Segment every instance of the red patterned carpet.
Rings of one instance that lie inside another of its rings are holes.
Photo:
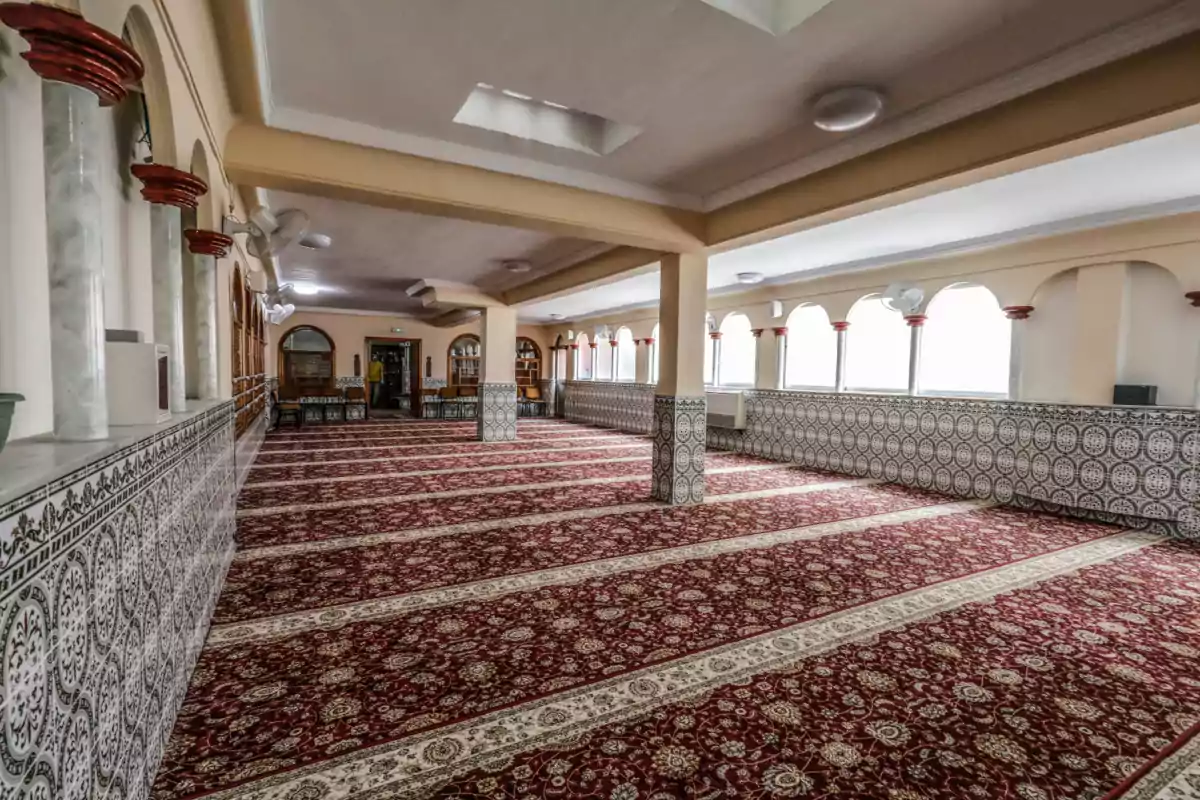
[[[669,798],[1022,798],[1200,798],[1200,590],[1200,548],[1150,535],[716,453],[707,459],[707,503],[676,509],[649,502],[650,451],[645,439],[548,420],[521,422],[518,443],[472,443],[473,423],[388,421],[269,435],[239,502],[239,549],[155,788],[156,797],[297,800],[446,797],[665,800]]]

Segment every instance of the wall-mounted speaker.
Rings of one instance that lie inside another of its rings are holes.
[[[1151,385],[1115,385],[1113,395],[1113,405],[1153,406],[1157,404],[1157,386]]]

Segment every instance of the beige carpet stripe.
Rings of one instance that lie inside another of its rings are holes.
[[[416,444],[369,445],[354,447],[338,447],[272,450],[260,449],[260,455],[283,455],[322,452],[354,452],[368,450],[377,450],[426,448],[441,445],[464,445],[488,447],[511,445],[510,441],[500,442],[466,441],[459,442],[428,442]],[[591,440],[598,439],[645,439],[629,434],[608,432],[604,433],[575,436],[552,437],[545,439],[526,439],[525,442],[549,442]]]
[[[427,431],[446,431],[473,432],[478,428],[475,419],[467,422],[455,424],[431,424],[418,426],[410,423],[401,425],[378,424],[360,425],[333,428],[323,424],[319,429],[304,429],[285,431],[277,429],[269,434],[268,440],[289,440],[326,437],[330,438],[349,437],[358,432],[378,432],[387,434],[393,432],[412,432],[419,435]],[[518,431],[543,430],[579,430],[582,426],[568,423],[538,424],[527,423],[523,420],[518,422]]]
[[[1162,759],[1121,793],[1114,795],[1113,800],[1198,800],[1200,796],[1200,734],[1194,734],[1190,739]],[[1105,795],[1101,800],[1108,800],[1109,795]]]
[[[424,609],[467,602],[475,603],[490,601],[507,594],[552,586],[559,586],[636,570],[645,570],[671,564],[775,546],[905,522],[973,511],[993,505],[990,501],[975,500],[957,502],[691,544],[581,563],[351,603],[327,608],[317,608],[244,622],[215,626],[210,631],[208,644],[218,646],[285,637],[314,630],[336,628],[347,624],[383,619]]]
[[[524,491],[640,481],[652,478],[649,474],[603,477],[525,484],[513,484],[401,495],[329,501],[318,503],[281,505],[239,510],[238,519],[263,517],[289,513],[389,505],[417,500],[442,499],[468,496],[502,494]],[[768,463],[708,468],[704,473],[710,475],[785,469],[790,467],[777,463]]]
[[[476,428],[472,427],[459,430],[441,429],[432,432],[414,431],[385,431],[377,435],[367,435],[366,431],[356,435],[349,432],[339,435],[323,435],[315,437],[292,439],[272,435],[264,441],[264,446],[274,444],[290,445],[305,444],[323,445],[328,443],[370,441],[389,441],[402,442],[414,439],[439,439],[456,437],[472,436],[476,434]],[[579,432],[577,426],[552,429],[549,433],[565,433],[570,431]],[[521,428],[518,433],[528,435],[535,433],[527,428]],[[539,438],[554,438],[553,435]]]
[[[333,551],[470,533],[504,530],[532,525],[593,519],[607,516],[639,513],[670,508],[660,501],[595,507],[567,511],[517,516],[494,520],[483,520],[428,527],[301,542],[240,550],[234,560],[241,562]],[[876,479],[848,479],[820,483],[705,496],[702,504],[718,504],[761,499],[769,497],[793,495],[874,485],[883,482]]]
[[[251,484],[246,488],[251,489],[367,481],[406,477],[417,477],[463,473],[475,473],[514,470],[585,466],[592,466],[600,464],[629,463],[648,460],[646,455],[639,455],[597,460],[576,460],[494,465],[373,474],[300,479],[257,483]]]
[[[254,463],[250,469],[280,469],[311,466],[316,467],[339,464],[364,463],[378,463],[398,461],[415,461],[469,457],[473,455],[478,455],[551,454],[566,452],[589,451],[638,447],[652,448],[652,444],[644,441],[620,442],[611,444],[558,447],[530,450],[526,449],[494,450],[484,454],[466,453],[454,453],[349,459],[329,460],[316,462],[312,461],[304,461],[285,463]]]
[[[793,668],[800,662],[849,642],[857,641],[976,602],[1107,561],[1161,542],[1166,537],[1140,532],[1127,532],[889,597],[772,632],[566,691],[379,745],[208,796],[212,800],[253,797],[257,800],[285,800],[301,789],[324,800],[378,800],[400,796],[414,796],[479,767],[642,716],[663,705],[688,700],[714,688],[771,671]]]

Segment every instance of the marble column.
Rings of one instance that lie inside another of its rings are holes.
[[[169,347],[169,403],[172,413],[182,413],[186,407],[185,355],[184,347],[182,208],[197,208],[199,197],[207,192],[208,186],[194,175],[172,167],[156,164],[135,164],[130,170],[143,184],[142,197],[151,203],[151,249],[154,302],[154,338],[156,343]]]
[[[567,361],[567,367],[565,380],[569,382],[578,380],[579,370],[579,346],[576,342],[566,346],[568,348]]]
[[[919,394],[920,369],[923,326],[927,318],[925,315],[913,314],[904,318],[910,328],[910,345],[908,377],[908,396],[915,396]]]
[[[775,346],[774,356],[776,369],[773,389],[780,390],[785,389],[787,384],[786,368],[787,356],[787,350],[789,346],[788,327],[773,327]]]
[[[1029,318],[1030,314],[1034,311],[1034,307],[1027,305],[1008,306],[1003,309],[1008,319],[1013,321],[1010,340],[1010,357],[1008,399],[1013,400],[1022,400],[1022,386],[1023,352],[1027,326],[1021,323]]]
[[[610,374],[609,379],[612,383],[618,381],[619,368],[618,359],[619,353],[618,349],[619,343],[616,339],[609,340],[610,352]]]
[[[706,401],[704,385],[704,348],[708,343],[695,336],[706,320],[707,280],[707,260],[705,256],[692,254],[668,254],[662,258],[660,266],[660,300],[659,317],[662,336],[653,420],[652,497],[674,505],[701,503],[705,492]]]
[[[654,340],[651,338],[635,340],[636,353],[635,368],[635,382],[641,384],[650,384],[651,350]]]
[[[836,357],[835,392],[841,393],[845,391],[846,385],[847,332],[850,323],[844,320],[831,323],[836,333]]]
[[[591,363],[591,368],[590,373],[586,379],[588,380],[595,381],[598,379],[598,360],[597,356],[598,352],[598,342],[593,341],[589,343]]]
[[[201,399],[216,399],[220,397],[219,382],[218,323],[217,318],[217,260],[226,257],[233,242],[232,238],[214,231],[190,229],[183,232],[193,257],[193,271],[190,277],[194,287],[195,317],[197,324],[196,337],[198,374],[197,379],[198,394]]]
[[[715,386],[719,386],[721,382],[722,340],[723,334],[719,331],[709,331],[709,337],[711,341],[712,355],[712,366],[711,385]]]
[[[515,370],[515,348],[517,325],[517,310],[509,307],[491,307],[484,309],[481,320],[481,370],[477,422],[477,438],[481,441],[511,441],[517,439],[517,419],[518,409]]]
[[[45,82],[42,88],[43,135],[49,281],[51,378],[55,437],[69,441],[104,440],[108,435],[102,243],[102,209],[99,188],[100,151],[99,108],[119,103],[145,72],[141,60],[121,39],[85,21],[80,14],[50,4],[0,4],[0,21],[19,32],[31,46],[22,56]]]

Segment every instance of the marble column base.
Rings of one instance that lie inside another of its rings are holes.
[[[503,383],[486,383],[478,385],[479,397],[477,428],[479,441],[513,441],[517,439],[517,422],[518,410],[516,385]]]
[[[680,397],[656,395],[654,399],[652,486],[652,498],[676,505],[695,504],[703,501],[705,492],[704,463],[706,440],[706,401],[704,397]]]

